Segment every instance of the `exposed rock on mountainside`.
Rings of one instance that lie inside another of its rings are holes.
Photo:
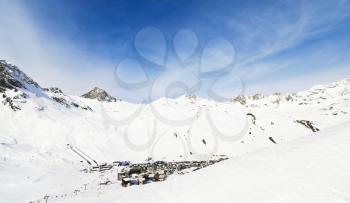
[[[79,108],[86,110],[92,110],[89,106],[66,95],[57,87],[53,88],[41,88],[39,84],[32,79],[23,72],[16,66],[9,63],[4,60],[0,60],[0,93],[2,94],[0,100],[5,106],[9,106],[13,111],[21,110],[23,105],[28,102],[29,98],[41,97],[47,99],[51,99],[56,102],[68,108],[72,107]],[[43,105],[37,105],[37,109],[44,109]]]
[[[238,102],[243,105],[245,105],[247,102],[247,98],[243,95],[239,95],[232,100],[234,102]]]
[[[246,115],[251,117],[252,118],[252,122],[255,126],[256,122],[256,116],[255,115],[251,113],[247,113]]]
[[[44,92],[45,90],[49,96],[55,101],[59,103],[67,108],[75,107],[76,108],[80,108],[84,110],[93,110],[89,106],[79,101],[77,101],[70,97],[64,94],[62,90],[57,87],[52,87],[48,88],[44,88]]]
[[[97,87],[96,87],[92,89],[92,90],[87,93],[82,95],[83,98],[93,99],[97,99],[99,101],[116,102],[117,100],[117,99],[111,96],[104,90]]]
[[[33,93],[39,97],[41,91],[41,87],[33,80],[20,70],[19,70],[17,66],[8,63],[4,60],[0,60],[0,93],[2,93],[2,102],[5,106],[8,105],[13,111],[21,110],[21,104],[26,103],[26,99],[30,96],[25,92],[19,90],[24,90]]]
[[[303,125],[307,128],[313,130],[311,131],[316,132],[320,130],[316,127],[314,125],[311,121],[305,120],[296,120],[296,122]]]
[[[35,88],[40,88],[40,86],[33,80],[20,70],[19,70],[17,66],[8,63],[4,60],[0,60],[0,92],[4,92],[7,89],[13,90],[17,91],[17,88],[22,88],[26,89]]]
[[[44,88],[44,91],[49,92],[51,92],[57,94],[63,94],[63,92],[60,88],[56,87],[52,87],[48,88]]]
[[[253,95],[252,98],[254,100],[259,100],[264,98],[264,95],[262,94],[258,94],[260,93]]]

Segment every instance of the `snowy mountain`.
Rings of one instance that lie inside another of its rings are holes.
[[[97,87],[94,87],[92,90],[87,93],[82,95],[83,98],[93,99],[97,99],[99,101],[116,102],[117,100],[117,99],[111,96],[104,90]]]
[[[21,88],[29,90],[40,90],[41,88],[39,85],[24,73],[20,70],[19,70],[17,66],[11,64],[6,62],[5,60],[0,60],[0,73],[1,79],[0,77],[1,83],[1,89],[2,93],[5,89],[11,89],[11,90],[19,88]]]
[[[175,99],[163,98],[148,104],[134,104],[122,101],[118,102],[104,90],[96,88],[81,97],[65,94],[59,87],[43,88],[37,83],[15,66],[4,61],[0,61],[0,172],[0,195],[3,202],[28,202],[38,200],[45,202],[43,198],[46,194],[58,201],[79,201],[78,197],[85,201],[97,202],[102,195],[101,202],[127,200],[132,195],[131,201],[166,201],[165,193],[175,197],[172,201],[218,201],[223,200],[277,202],[283,201],[318,202],[323,198],[307,196],[307,192],[316,196],[321,193],[325,197],[324,202],[343,202],[349,199],[348,193],[350,178],[345,172],[349,169],[348,131],[350,112],[350,80],[346,79],[326,85],[318,85],[306,91],[290,94],[276,94],[265,96],[258,94],[251,96],[242,95],[228,102],[218,102],[189,95]],[[99,163],[120,160],[129,160],[133,162],[142,162],[149,158],[156,160],[205,160],[214,155],[228,155],[229,160],[193,173],[179,177],[172,177],[166,182],[142,186],[138,189],[122,188],[118,185],[107,186],[97,195],[101,188],[97,185],[103,175],[81,172],[88,165],[68,148],[67,144],[77,147],[92,157]],[[222,185],[222,190],[211,193],[217,179]],[[157,194],[142,196],[134,193],[138,191],[149,194]],[[312,180],[318,181],[325,182],[316,186]],[[296,188],[299,184],[304,184],[303,189]],[[328,182],[333,189],[326,190]],[[193,190],[202,190],[201,196]],[[291,188],[293,194],[285,192]],[[82,191],[78,196],[76,190]]]
[[[104,188],[102,193],[97,189],[74,196],[61,199],[65,202],[162,202],[306,202],[348,202],[349,198],[350,178],[349,170],[350,138],[349,140],[350,123],[346,122],[327,129],[319,133],[299,138],[276,146],[255,151],[238,157],[234,157],[222,163],[182,176],[172,177],[164,183],[156,184],[150,184],[136,188],[123,188],[113,185]]]
[[[0,60],[0,93],[2,93],[2,103],[9,106],[14,111],[20,110],[25,103],[38,101],[38,99],[50,100],[51,99],[56,102],[68,108],[74,107],[79,108],[86,110],[91,110],[91,108],[84,104],[79,101],[73,99],[66,95],[58,88],[43,88],[36,82],[31,78],[21,71],[18,67],[7,62],[3,60]],[[37,108],[42,109],[46,107],[38,105]]]
[[[41,87],[34,81],[14,65],[12,65],[3,60],[0,60],[0,93],[2,93],[2,97],[3,99],[2,103],[8,106],[15,111],[21,109],[20,103],[25,103],[27,98],[31,95],[38,96],[38,97],[43,96]]]
[[[80,108],[84,110],[93,110],[89,106],[78,100],[64,94],[62,90],[56,87],[53,87],[49,88],[44,88],[44,90],[50,98],[51,98],[58,103],[66,107],[67,108],[75,107],[76,108]]]

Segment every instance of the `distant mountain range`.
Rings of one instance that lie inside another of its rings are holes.
[[[79,108],[86,110],[91,110],[91,108],[84,104],[80,101],[77,101],[70,97],[64,94],[62,90],[57,87],[43,88],[36,82],[24,73],[16,66],[8,63],[4,60],[0,60],[0,93],[3,93],[3,98],[6,100],[2,103],[7,104],[15,111],[21,109],[21,103],[25,103],[25,99],[29,98],[31,94],[38,97],[46,97],[50,98],[54,101],[68,108],[72,107]],[[112,102],[116,102],[117,99],[109,95],[105,90],[95,87],[90,91],[82,96],[83,98],[94,99],[99,101]],[[16,94],[6,94],[7,91],[12,91]]]
[[[253,153],[259,158],[262,148],[272,148],[267,161],[262,153],[260,160],[265,160],[264,166],[275,162],[268,162],[279,155],[286,161],[297,161],[295,157],[306,156],[313,157],[317,154],[327,154],[329,148],[333,150],[333,155],[338,153],[335,146],[328,141],[333,139],[331,133],[326,140],[320,138],[317,143],[322,145],[311,144],[312,154],[308,147],[312,137],[318,137],[342,126],[350,120],[350,80],[346,79],[326,85],[318,85],[308,90],[292,94],[282,93],[265,96],[258,94],[252,96],[240,95],[230,101],[220,102],[197,97],[193,95],[185,95],[175,99],[162,98],[147,104],[134,104],[119,100],[111,96],[105,91],[96,87],[82,96],[66,95],[59,87],[43,88],[17,67],[2,60],[0,66],[0,170],[7,176],[0,176],[2,196],[9,202],[30,202],[44,197],[48,192],[53,195],[57,192],[56,198],[68,198],[64,194],[75,194],[78,185],[86,185],[78,188],[81,191],[85,191],[84,187],[89,191],[94,191],[98,180],[104,177],[80,172],[87,164],[68,149],[66,145],[77,147],[99,162],[110,162],[118,160],[129,160],[133,162],[141,162],[147,160],[205,160],[214,155],[226,155],[231,158],[228,168],[218,168],[224,181],[227,172],[235,174],[240,165],[240,157]],[[246,164],[251,171],[259,171],[254,164],[257,160],[247,158]],[[305,166],[308,160],[304,160],[301,164],[286,168],[297,170]],[[293,143],[297,141],[305,152],[299,154]],[[281,161],[274,169],[268,168],[263,169],[272,173],[279,168]],[[212,171],[210,178],[215,179],[218,171]],[[23,191],[20,196],[14,195],[14,191]],[[195,182],[205,179],[206,173],[203,169],[203,177]],[[346,137],[338,133],[340,137],[342,143]],[[318,165],[328,167],[329,163],[322,163]],[[292,158],[288,160],[290,152],[294,152]],[[237,183],[233,181],[229,187],[233,187]],[[274,150],[274,146],[283,146]],[[42,189],[50,187],[50,191]],[[322,172],[322,167],[316,170]]]
[[[34,141],[42,139],[40,144],[46,143],[52,146],[50,136],[56,137],[60,147],[72,142],[89,148],[102,159],[102,151],[108,152],[103,154],[120,155],[126,158],[146,159],[152,149],[155,156],[166,159],[181,159],[186,156],[193,158],[212,153],[239,154],[251,149],[283,142],[308,133],[319,130],[348,119],[349,113],[350,80],[346,79],[326,85],[319,85],[303,92],[288,94],[277,93],[269,96],[258,94],[252,96],[240,95],[230,101],[224,102],[218,102],[197,97],[193,95],[185,95],[176,99],[161,98],[148,104],[133,104],[119,100],[109,94],[104,90],[96,87],[82,96],[66,95],[59,87],[43,88],[16,66],[1,60],[0,65],[0,110],[2,117],[1,123],[6,126],[6,134],[13,134],[13,138],[20,145],[25,128],[26,138],[32,137]],[[229,136],[236,136],[243,133],[235,143],[227,142]],[[157,143],[166,148],[159,152],[151,147]],[[11,125],[21,126],[17,133],[11,130]],[[134,149],[130,143],[145,150],[141,153]],[[50,133],[42,127],[43,123],[50,126]],[[233,149],[232,144],[240,146]],[[242,148],[241,144],[251,146]],[[105,150],[100,150],[103,145]],[[244,125],[248,122],[248,128]]]

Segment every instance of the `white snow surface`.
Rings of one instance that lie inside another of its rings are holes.
[[[104,188],[100,191],[89,192],[74,198],[67,198],[66,202],[134,202],[326,202],[350,202],[350,147],[350,121],[327,129],[322,132],[277,145],[273,147],[255,151],[220,163],[212,167],[208,167],[193,173],[180,176],[174,176],[165,182],[150,184],[138,187],[122,188],[118,186],[112,186]]]
[[[217,102],[201,98],[184,96],[176,99],[163,98],[148,104],[134,104],[122,101],[106,102],[61,94],[54,94],[43,91],[40,86],[35,89],[8,90],[0,95],[0,102],[3,102],[3,94],[11,97],[25,92],[29,97],[13,102],[22,109],[14,112],[8,105],[0,105],[0,202],[23,202],[38,201],[45,202],[44,195],[49,196],[49,201],[76,202],[245,202],[350,202],[350,80],[346,79],[327,85],[318,85],[306,91],[295,94],[276,94],[266,97],[247,97],[247,102],[244,106],[236,102]],[[85,173],[81,171],[87,165],[67,148],[67,144],[80,148],[100,163],[121,160],[140,162],[150,157],[154,160],[204,160],[215,154],[227,154],[231,159],[185,175],[172,175],[164,182],[123,188],[118,184],[97,186],[103,177],[96,173]],[[295,120],[308,120],[321,131],[315,133]],[[64,98],[66,103],[60,104],[52,99],[53,95]],[[92,109],[75,108],[72,103]],[[270,137],[278,144],[271,142]]]

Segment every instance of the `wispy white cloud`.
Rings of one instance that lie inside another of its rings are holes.
[[[346,68],[350,61],[344,59],[349,58],[347,41],[343,39],[323,39],[309,46],[308,42],[338,27],[343,20],[349,18],[350,2],[345,0],[322,1],[284,1],[272,6],[250,7],[244,8],[235,15],[220,15],[212,21],[224,22],[232,34],[223,33],[223,37],[231,36],[235,46],[236,62],[232,72],[225,75],[216,88],[220,94],[226,97],[232,97],[241,91],[236,88],[241,84],[231,81],[239,75],[247,81],[247,92],[259,91],[270,93],[274,91],[292,90],[302,86],[306,88],[310,82],[327,82],[325,75],[331,72],[334,79],[348,77]],[[81,94],[96,85],[106,89],[116,96],[129,100],[140,101],[149,96],[150,88],[142,88],[134,92],[122,88],[116,83],[113,72],[118,62],[103,56],[103,54],[97,55],[84,51],[75,46],[74,41],[50,35],[46,29],[38,26],[28,13],[28,9],[16,1],[0,1],[0,25],[4,31],[0,32],[0,57],[13,62],[44,86],[58,86],[72,94]],[[154,87],[157,97],[165,96],[163,88],[169,80],[174,81],[181,79],[192,81],[186,72],[174,70],[180,65],[170,59],[166,65],[171,68],[160,76],[158,87]],[[232,59],[232,53],[223,47],[222,51],[216,52],[221,48],[209,50],[213,57],[204,59],[209,65],[214,67]],[[205,96],[214,81],[219,78],[215,76],[213,80],[199,78],[203,82],[198,94]],[[148,47],[157,48],[157,43],[141,39]],[[193,62],[188,69],[195,73],[198,69],[198,62]],[[131,71],[126,73],[125,79],[135,79],[136,75]],[[150,54],[157,54],[153,57],[164,58],[151,50]],[[310,76],[310,80],[296,80]],[[189,49],[185,44],[184,53]],[[281,85],[282,81],[286,81],[285,85]],[[200,60],[197,55],[194,60]],[[320,75],[313,78],[312,75]],[[167,41],[173,43],[172,39]]]
[[[94,86],[99,86],[111,90],[118,91],[113,76],[113,72],[115,65],[110,59],[90,55],[79,50],[75,47],[73,42],[61,40],[56,42],[52,36],[48,36],[44,28],[40,28],[32,20],[26,8],[16,1],[0,1],[0,11],[1,15],[0,22],[2,29],[0,33],[0,57],[13,63],[19,66],[23,71],[27,73],[43,86],[58,86],[72,94],[81,94]]]
[[[270,6],[257,10],[245,10],[240,11],[249,15],[240,15],[243,17],[232,19],[228,18],[226,21],[228,26],[233,30],[238,33],[238,37],[236,41],[239,45],[240,50],[238,50],[241,57],[240,62],[241,66],[263,59],[285,50],[296,46],[308,39],[331,29],[340,21],[349,16],[350,5],[348,1],[338,0],[333,1],[286,1],[281,5]]]
[[[310,75],[327,75],[331,71],[334,73],[332,78],[337,79],[348,77],[350,73],[344,67],[350,67],[350,63],[348,51],[349,40],[338,38],[327,38],[327,36],[319,37],[328,32],[335,34],[333,30],[339,28],[339,24],[344,20],[349,18],[350,12],[350,1],[337,0],[333,1],[284,1],[282,6],[273,6],[259,10],[243,10],[240,12],[252,14],[247,16],[242,14],[240,18],[230,19],[228,16],[226,20],[228,26],[236,33],[235,40],[237,44],[237,54],[239,57],[234,70],[230,75],[238,75],[247,81],[247,86],[251,85],[255,88],[246,87],[250,91],[255,91],[259,92],[259,86],[262,92],[271,93],[274,91],[293,90],[293,87],[301,87],[308,88],[310,81],[320,83],[325,77],[320,76],[316,79]],[[286,85],[281,86],[271,86],[267,88],[268,84],[276,85],[270,81],[284,81],[291,87],[286,89]],[[223,87],[229,90],[235,88],[228,80]],[[307,75],[311,80],[302,80],[298,81],[294,78],[305,78]],[[342,71],[336,70],[340,67],[343,67]],[[310,40],[316,40],[310,44]],[[326,82],[330,80],[323,80]]]

